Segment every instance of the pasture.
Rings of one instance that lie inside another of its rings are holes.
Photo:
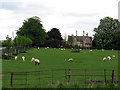
[[[81,53],[72,53],[70,49],[63,50],[51,48],[46,49],[44,48],[36,49],[38,48],[32,48],[25,53],[21,53],[18,55],[18,59],[16,62],[13,58],[9,60],[2,60],[2,73],[13,72],[14,75],[13,78],[25,78],[25,74],[18,73],[21,72],[29,72],[31,73],[27,73],[27,81],[26,83],[31,85],[25,86],[20,85],[22,86],[13,85],[13,89],[15,87],[25,87],[29,88],[44,87],[48,87],[53,84],[50,84],[52,83],[55,84],[59,82],[63,82],[65,81],[64,77],[65,75],[65,71],[63,70],[59,70],[53,71],[51,70],[60,69],[71,69],[71,74],[82,74],[84,73],[84,69],[89,70],[87,69],[99,70],[99,69],[103,71],[98,71],[94,72],[88,71],[87,74],[89,73],[93,74],[97,73],[98,74],[104,74],[103,70],[106,69],[112,69],[116,71],[115,73],[117,74],[118,66],[118,51],[114,50],[104,50],[106,51],[96,50],[96,49],[91,52],[88,51],[90,50],[84,49],[79,52]],[[4,88],[10,88],[10,73],[8,76],[4,75],[2,76],[3,80],[2,84]],[[35,65],[35,63],[30,61],[32,57],[36,58],[40,60],[40,65]],[[110,60],[103,61],[103,57],[111,56],[112,58],[112,55],[115,55],[115,58],[113,58],[109,61]],[[22,80],[17,80],[13,82],[16,83],[22,83],[22,84],[26,81]],[[44,70],[50,70],[47,72],[40,73],[42,72],[37,73],[31,72],[34,71],[46,71]],[[48,76],[56,77],[58,78],[52,78],[53,79],[52,82],[51,82],[51,78],[45,78],[46,77],[50,77]],[[38,80],[34,80],[34,78],[36,79],[36,77],[40,77],[39,79],[43,81],[39,82],[38,81]],[[73,58],[73,62],[68,62],[69,57],[70,58]],[[25,62],[22,61],[22,56],[26,57],[25,58]],[[80,69],[83,71],[77,70],[73,72],[72,69]],[[73,80],[77,80],[79,77],[75,78],[73,78]],[[86,79],[90,80],[90,77],[86,77]],[[107,73],[111,75],[111,71]],[[17,72],[15,76],[14,72]],[[91,77],[94,78],[98,78],[96,77]],[[21,75],[17,75],[17,73],[19,74]],[[40,85],[40,86],[37,85],[41,84]],[[110,76],[109,78],[111,78]],[[68,71],[67,72],[68,74]],[[41,78],[43,79],[40,79]],[[72,81],[72,78],[71,79]],[[5,79],[7,80],[4,80]]]

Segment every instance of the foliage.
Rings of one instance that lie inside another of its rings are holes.
[[[27,20],[24,20],[22,27],[18,29],[20,30],[17,31],[17,35],[23,36],[27,37],[31,39],[33,43],[33,45],[43,45],[45,41],[46,37],[46,34],[45,29],[44,29],[42,24],[41,23],[41,19],[40,21],[39,17],[35,16],[35,17],[28,18]]]
[[[8,48],[8,50],[12,47],[13,43],[12,42],[12,38],[9,38],[8,34],[5,41],[4,39],[4,42],[2,43],[4,47],[5,46],[7,50]]]
[[[14,42],[15,43],[13,43],[15,47],[23,46],[32,44],[32,40],[26,37],[22,36],[19,36],[19,35],[15,37]]]
[[[68,40],[68,44],[69,42],[71,46],[72,45],[74,41],[74,38],[71,36],[69,36]]]
[[[111,48],[120,47],[117,45],[120,45],[119,40],[118,40],[120,37],[118,34],[119,34],[120,30],[120,23],[117,19],[109,18],[111,17],[106,17],[102,19],[101,18],[99,26],[96,28],[94,28],[94,32],[95,32],[94,36],[94,40],[92,41],[94,41],[94,45],[97,45],[95,46],[105,48],[106,47]]]
[[[60,29],[54,28],[51,29],[51,30],[47,32],[48,37],[47,38],[46,45],[50,47],[57,47],[57,48],[61,46],[62,42],[63,38],[62,40],[61,34],[59,30]]]

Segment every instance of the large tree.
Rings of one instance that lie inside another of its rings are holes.
[[[114,19],[110,17],[106,17],[102,19],[101,18],[99,26],[96,28],[94,28],[94,33],[95,31],[94,38],[94,43],[97,47],[106,48],[111,48],[118,47],[119,43],[119,39],[118,41],[119,35],[118,35],[120,31],[120,22],[116,19]]]
[[[42,23],[41,25],[41,21],[39,17],[35,16],[35,17],[28,18],[27,20],[24,20],[22,27],[21,26],[17,32],[17,36],[18,35],[27,37],[31,39],[34,45],[44,45],[45,39],[46,39],[46,35],[45,28],[44,30]]]
[[[47,36],[47,41],[46,42],[47,46],[54,47],[60,47],[62,43],[62,39],[63,40],[61,36],[61,34],[59,30],[60,29],[54,28],[51,29],[51,30],[47,32],[48,38]]]

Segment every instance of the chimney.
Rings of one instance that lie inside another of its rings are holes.
[[[77,29],[76,31],[76,37],[77,35]]]
[[[85,31],[83,31],[83,36],[85,36]]]
[[[88,33],[85,35],[88,36]]]

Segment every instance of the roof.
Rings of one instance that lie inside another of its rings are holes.
[[[88,36],[74,36],[74,39],[75,37],[77,41],[82,42],[87,38],[89,37],[92,41],[92,38]]]

